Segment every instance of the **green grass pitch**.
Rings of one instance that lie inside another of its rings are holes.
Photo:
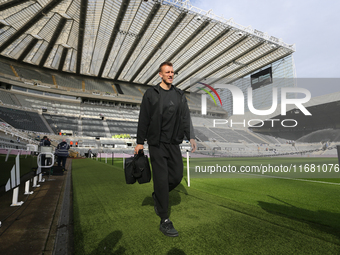
[[[191,187],[187,186],[186,170],[182,182],[170,195],[170,217],[179,233],[179,237],[175,238],[166,237],[159,230],[159,219],[153,211],[152,183],[127,185],[125,181],[121,158],[107,163],[89,159],[73,160],[72,167],[74,218],[74,254],[277,254],[340,254],[340,179],[330,178],[316,179],[312,177],[303,179],[289,177],[285,178],[190,178]],[[232,159],[220,158],[190,159],[190,172],[194,171],[195,165],[223,164],[230,163],[237,165],[254,165],[258,163],[287,164],[294,162],[301,164],[337,164],[337,158],[236,158]]]

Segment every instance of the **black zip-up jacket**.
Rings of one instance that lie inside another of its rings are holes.
[[[137,144],[143,144],[146,139],[149,145],[159,145],[161,132],[162,110],[162,100],[160,94],[160,84],[159,84],[148,89],[144,94],[140,108],[139,119],[137,133]],[[187,139],[194,139],[195,137],[190,117],[190,114],[185,95],[183,91],[175,87],[174,88],[178,97],[179,106],[174,118],[175,123],[173,133],[171,140],[171,144],[180,144],[183,140],[185,135]]]

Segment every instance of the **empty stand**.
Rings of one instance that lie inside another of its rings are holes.
[[[114,91],[110,83],[105,81],[99,80],[91,79],[87,78],[89,79],[85,79],[85,89],[90,91],[95,90],[99,90],[97,91],[103,92],[114,93]]]
[[[78,145],[82,147],[86,147],[97,148],[98,146],[98,145],[95,139],[83,139],[79,141]],[[85,151],[84,149],[84,152],[87,152],[87,150]],[[94,150],[91,151],[95,152]]]
[[[191,116],[192,122],[194,126],[200,126],[213,127],[213,123],[214,119],[212,118],[208,118],[198,117],[192,116],[192,118]]]
[[[205,141],[209,141],[209,139],[200,129],[196,127],[195,129],[194,127],[194,130],[196,138],[197,138],[201,141],[203,142]]]
[[[212,130],[224,139],[225,141],[235,143],[241,142],[243,140],[247,140],[242,135],[236,132],[231,129],[215,128],[209,128]]]
[[[206,127],[202,127],[198,126],[194,129],[200,131],[194,135],[198,136],[201,141],[207,141],[204,139],[209,138],[209,141],[217,140],[218,141],[225,141],[226,143],[226,140],[220,136],[220,135]],[[199,136],[202,135],[203,133],[203,136]]]
[[[15,109],[0,107],[0,118],[12,126],[18,129],[32,131],[40,132],[45,133],[49,133],[48,129],[42,121],[38,113],[19,110]]]
[[[81,107],[82,115],[89,116],[99,116],[100,113],[106,117],[118,118],[131,119],[138,119],[139,112],[140,111],[135,109],[129,108],[131,109],[126,109],[119,107],[107,106],[103,106],[92,104],[82,104]]]
[[[22,106],[33,109],[38,110],[45,109],[49,111],[50,112],[64,114],[62,113],[79,115],[80,111],[80,103],[78,102],[73,103],[68,101],[63,100],[59,100],[56,98],[43,98],[32,95],[22,94],[15,94],[15,96],[20,102]]]
[[[280,137],[276,138],[281,144],[283,144],[287,142],[287,140],[282,138],[278,138]]]
[[[107,123],[109,128],[112,135],[117,134],[137,134],[137,129],[138,123],[136,122],[121,121],[111,120],[107,120]]]
[[[84,136],[101,137],[106,137],[105,129],[104,128],[103,121],[99,119],[92,119],[82,118],[82,131]]]
[[[82,79],[78,77],[71,75],[64,75],[56,73],[54,75],[58,86],[67,87],[72,88],[78,90],[82,90]]]
[[[195,126],[195,135],[202,141],[218,141],[223,142],[238,143],[242,142],[259,144],[266,143],[266,140],[262,140],[260,139],[255,135],[248,131],[239,129],[221,128]]]
[[[273,144],[280,144],[281,142],[277,139],[276,138],[271,136],[258,133],[255,133],[255,135],[267,141],[268,143]],[[283,138],[282,140],[284,140]]]
[[[139,90],[134,86],[133,86],[126,84],[120,84],[120,86],[124,94],[124,95],[128,95],[137,97],[141,97],[142,96]]]
[[[249,132],[244,130],[235,130],[233,131],[244,138],[242,139],[241,137],[240,140],[244,140],[249,143],[253,143],[260,144],[265,142],[261,140]]]
[[[43,114],[47,122],[50,126],[54,132],[56,134],[57,134],[63,130],[72,130],[75,135],[78,131],[78,121],[75,117],[61,116],[57,115]]]
[[[20,106],[22,105],[19,102],[12,93],[5,91],[1,89],[0,92],[0,99],[2,103],[11,105]]]
[[[24,141],[23,140],[17,141],[16,137],[11,137],[1,132],[0,133],[0,148],[4,148],[9,149],[9,148],[16,149],[25,149],[27,148],[26,144],[28,144]]]
[[[37,80],[43,82],[41,83],[49,84],[53,85],[53,81],[51,73],[49,72],[42,71],[31,68],[28,68],[16,66],[14,67],[20,77],[29,80]]]
[[[3,73],[11,76],[15,76],[15,75],[13,71],[10,66],[10,64],[2,62],[1,60],[0,63],[0,73]]]

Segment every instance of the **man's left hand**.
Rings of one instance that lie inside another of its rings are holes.
[[[197,145],[195,139],[190,139],[190,143],[192,148],[191,152],[195,152],[196,151]]]

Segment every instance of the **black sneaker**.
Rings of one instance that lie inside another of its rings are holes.
[[[168,219],[167,219],[163,222],[161,222],[160,227],[160,231],[165,235],[171,237],[177,237],[179,235],[177,231],[173,226],[172,222]]]
[[[153,191],[152,196],[152,197],[154,201],[154,208],[156,215],[160,216],[159,215],[159,212],[158,212],[156,200],[155,194]]]

